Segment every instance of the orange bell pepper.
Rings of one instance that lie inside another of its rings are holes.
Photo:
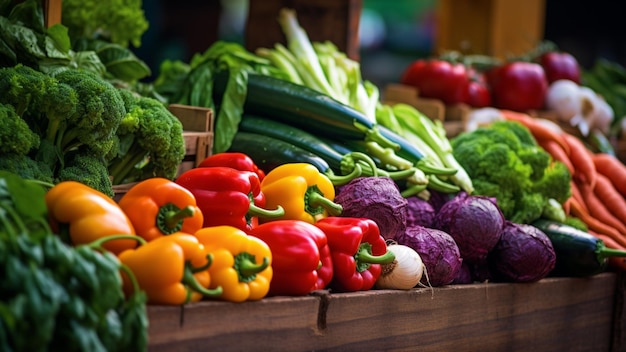
[[[53,232],[57,233],[68,243],[75,245],[88,244],[106,236],[121,234],[136,235],[135,230],[131,221],[117,203],[103,193],[77,181],[64,181],[57,184],[46,193],[45,199],[49,214],[49,222]],[[116,255],[127,249],[135,248],[138,242],[131,239],[120,239],[106,242],[102,247]]]
[[[259,300],[268,294],[273,273],[271,265],[272,259],[272,254],[268,245],[258,238],[250,236],[243,231],[235,227],[227,225],[207,227],[201,229],[194,234],[205,247],[208,253],[213,255],[213,262],[208,269],[211,276],[210,288],[223,287],[223,293],[219,298],[234,302],[240,302],[248,300]]]
[[[187,189],[168,179],[156,177],[143,180],[132,187],[119,201],[119,205],[132,222],[137,234],[145,239],[150,241],[162,236],[171,234],[179,231],[192,234],[203,226],[204,217],[201,211],[198,207],[194,195]]]
[[[213,290],[208,289],[211,282],[210,274],[207,268],[212,266],[212,257],[199,242],[197,238],[190,234],[178,232],[167,236],[161,236],[140,246],[136,249],[126,250],[118,256],[120,262],[131,270],[139,287],[146,292],[149,304],[179,305],[200,300],[204,297],[219,297],[222,293],[222,287],[216,286]],[[122,271],[124,283],[124,290],[127,294],[133,290],[132,279]]]

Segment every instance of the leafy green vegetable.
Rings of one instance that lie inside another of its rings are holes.
[[[452,153],[471,178],[477,195],[496,197],[498,205],[507,219],[517,223],[529,223],[539,218],[544,214],[554,213],[554,209],[549,210],[545,207],[555,206],[553,199],[562,204],[571,194],[570,184],[571,176],[566,166],[560,162],[553,160],[547,152],[537,145],[532,135],[522,124],[512,121],[498,121],[470,132],[464,132],[451,139]]]
[[[144,292],[138,291],[126,299],[122,290],[122,283],[119,271],[122,265],[111,252],[100,252],[86,245],[74,248],[62,242],[59,236],[52,233],[48,227],[44,188],[38,184],[25,180],[14,174],[0,171],[0,277],[4,278],[0,282],[0,351],[45,351],[49,350],[116,351],[141,351],[147,349],[147,326],[146,297]]]
[[[233,42],[217,41],[204,52],[194,55],[188,64],[181,61],[166,61],[161,65],[159,75],[155,81],[154,86],[156,91],[167,99],[167,103],[173,103],[212,108],[216,113],[213,153],[222,152],[228,149],[237,130],[240,122],[247,90],[247,74],[251,72],[283,78],[285,74],[275,67],[267,60],[247,51],[242,45]],[[213,95],[213,89],[216,77],[219,72],[228,72],[225,94],[220,99],[220,105],[216,106]]]
[[[62,0],[62,23],[68,27],[70,36],[73,41],[83,38],[88,38],[92,39],[100,37],[105,38],[109,41],[126,47],[130,44],[136,47],[141,46],[141,38],[149,26],[142,7],[142,0],[111,0],[107,1],[93,0]]]

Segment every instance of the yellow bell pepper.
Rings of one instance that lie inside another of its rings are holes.
[[[45,198],[49,213],[49,222],[54,232],[59,234],[66,242],[75,245],[88,244],[98,239],[112,235],[122,234],[135,235],[136,233],[133,224],[116,202],[106,195],[82,183],[74,181],[65,181],[57,184],[46,193]],[[102,247],[117,255],[125,250],[137,247],[137,241],[130,239],[121,239],[106,242]]]
[[[179,305],[200,300],[204,297],[219,297],[222,293],[222,288],[214,285],[212,290],[207,289],[211,282],[210,274],[206,269],[212,265],[211,257],[195,236],[180,232],[158,237],[142,245],[136,249],[130,249],[120,253],[118,257],[121,263],[131,270],[139,287],[147,293],[148,303],[156,304]],[[132,279],[123,273],[124,285],[124,291],[128,294],[133,288]]]
[[[242,302],[248,300],[260,300],[268,294],[273,272],[271,265],[272,259],[272,254],[268,245],[260,239],[250,236],[243,231],[235,227],[227,225],[202,228],[193,234],[213,257],[213,261],[208,270],[211,277],[210,289],[222,286],[223,292],[219,298],[233,302]]]
[[[284,209],[284,215],[279,219],[296,220],[301,220],[312,224],[322,218],[332,215],[339,215],[342,211],[341,205],[334,203],[335,189],[330,179],[311,164],[305,163],[285,163],[271,170],[267,173],[261,184],[261,190],[266,198],[266,208],[273,209],[280,206]],[[264,222],[275,220],[276,218]]]

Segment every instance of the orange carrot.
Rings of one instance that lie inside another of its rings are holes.
[[[589,211],[579,189],[578,185],[572,180],[571,182],[570,180],[570,186],[572,194],[573,199],[575,199],[582,208],[584,211],[588,213]]]
[[[597,184],[594,188],[594,193],[597,197],[613,215],[623,223],[626,224],[626,199],[617,190],[612,183],[609,178],[602,174],[598,174]]]
[[[592,231],[587,231],[592,235],[597,238],[603,241],[606,247],[609,248],[619,250],[626,251],[626,246],[621,245],[615,241],[610,237],[603,234]],[[626,258],[622,257],[608,257],[608,263],[609,267],[620,270],[626,270]]]
[[[626,239],[626,225],[620,220],[609,210],[604,202],[598,198],[593,188],[586,184],[579,184],[579,189],[588,209],[589,214],[596,219],[617,230]]]
[[[538,144],[547,152],[551,155],[553,159],[562,162],[567,167],[570,172],[570,174],[574,175],[575,169],[568,155],[564,149],[560,145],[560,144],[553,140],[537,140]]]
[[[563,132],[557,131],[540,122],[536,119],[527,114],[508,110],[500,110],[504,118],[508,120],[517,121],[527,127],[537,141],[544,140],[552,140],[559,144],[569,155],[571,149],[562,136]]]
[[[566,215],[571,215],[571,199],[573,199],[573,196],[570,196],[569,198],[565,200],[565,201],[562,205],[564,211]]]
[[[594,187],[597,180],[597,172],[592,158],[592,154],[587,147],[583,144],[581,140],[575,136],[564,132],[563,136],[570,148],[569,156],[575,171],[573,177],[581,180],[586,183],[592,188]]]
[[[622,196],[626,197],[626,165],[617,158],[607,153],[597,153],[592,155],[592,159],[598,172],[610,179],[615,188],[619,191]]]
[[[587,212],[585,212],[578,202],[574,199],[570,204],[570,207],[572,215],[578,218],[586,224],[589,230],[605,235],[611,238],[621,245],[626,246],[626,237],[621,234],[614,228],[600,221],[592,216]]]

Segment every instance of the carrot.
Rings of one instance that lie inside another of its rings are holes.
[[[553,159],[563,163],[569,170],[571,175],[574,175],[575,171],[574,165],[572,163],[567,153],[556,141],[552,140],[537,140],[538,144],[547,152],[551,155]]]
[[[555,129],[549,127],[545,124],[540,122],[536,119],[527,114],[508,110],[500,110],[504,118],[508,120],[517,121],[527,127],[537,141],[553,140],[561,146],[569,155],[571,149],[562,136],[563,132],[556,131]]]
[[[614,228],[600,221],[592,216],[581,207],[580,203],[574,199],[570,202],[570,207],[572,215],[578,218],[586,224],[589,230],[605,235],[611,238],[621,245],[626,246],[626,236],[624,236],[618,231]]]
[[[594,218],[619,231],[622,237],[626,238],[626,225],[620,220],[609,210],[604,202],[598,198],[593,188],[586,184],[579,184],[579,189],[588,209],[588,213]]]
[[[626,197],[626,166],[618,158],[606,153],[596,153],[591,156],[597,171],[607,177],[613,184],[615,188],[619,191],[622,196]]]
[[[570,180],[570,186],[572,194],[573,199],[575,199],[580,205],[584,211],[588,213],[589,211],[584,200],[577,184],[572,180],[571,182]]]
[[[626,246],[621,245],[615,241],[610,237],[603,234],[592,231],[587,231],[592,235],[597,238],[603,241],[606,247],[613,249],[626,251]],[[609,267],[612,268],[622,270],[626,270],[626,258],[622,257],[609,257],[608,260]]]
[[[613,215],[623,223],[626,224],[626,200],[617,190],[608,177],[602,174],[598,174],[597,184],[594,188],[594,193],[597,197]]]
[[[584,145],[580,139],[573,135],[566,133],[563,134],[564,139],[570,148],[570,154],[569,152],[570,159],[575,170],[573,177],[579,179],[588,184],[593,188],[597,180],[597,172],[592,157],[591,151]]]

